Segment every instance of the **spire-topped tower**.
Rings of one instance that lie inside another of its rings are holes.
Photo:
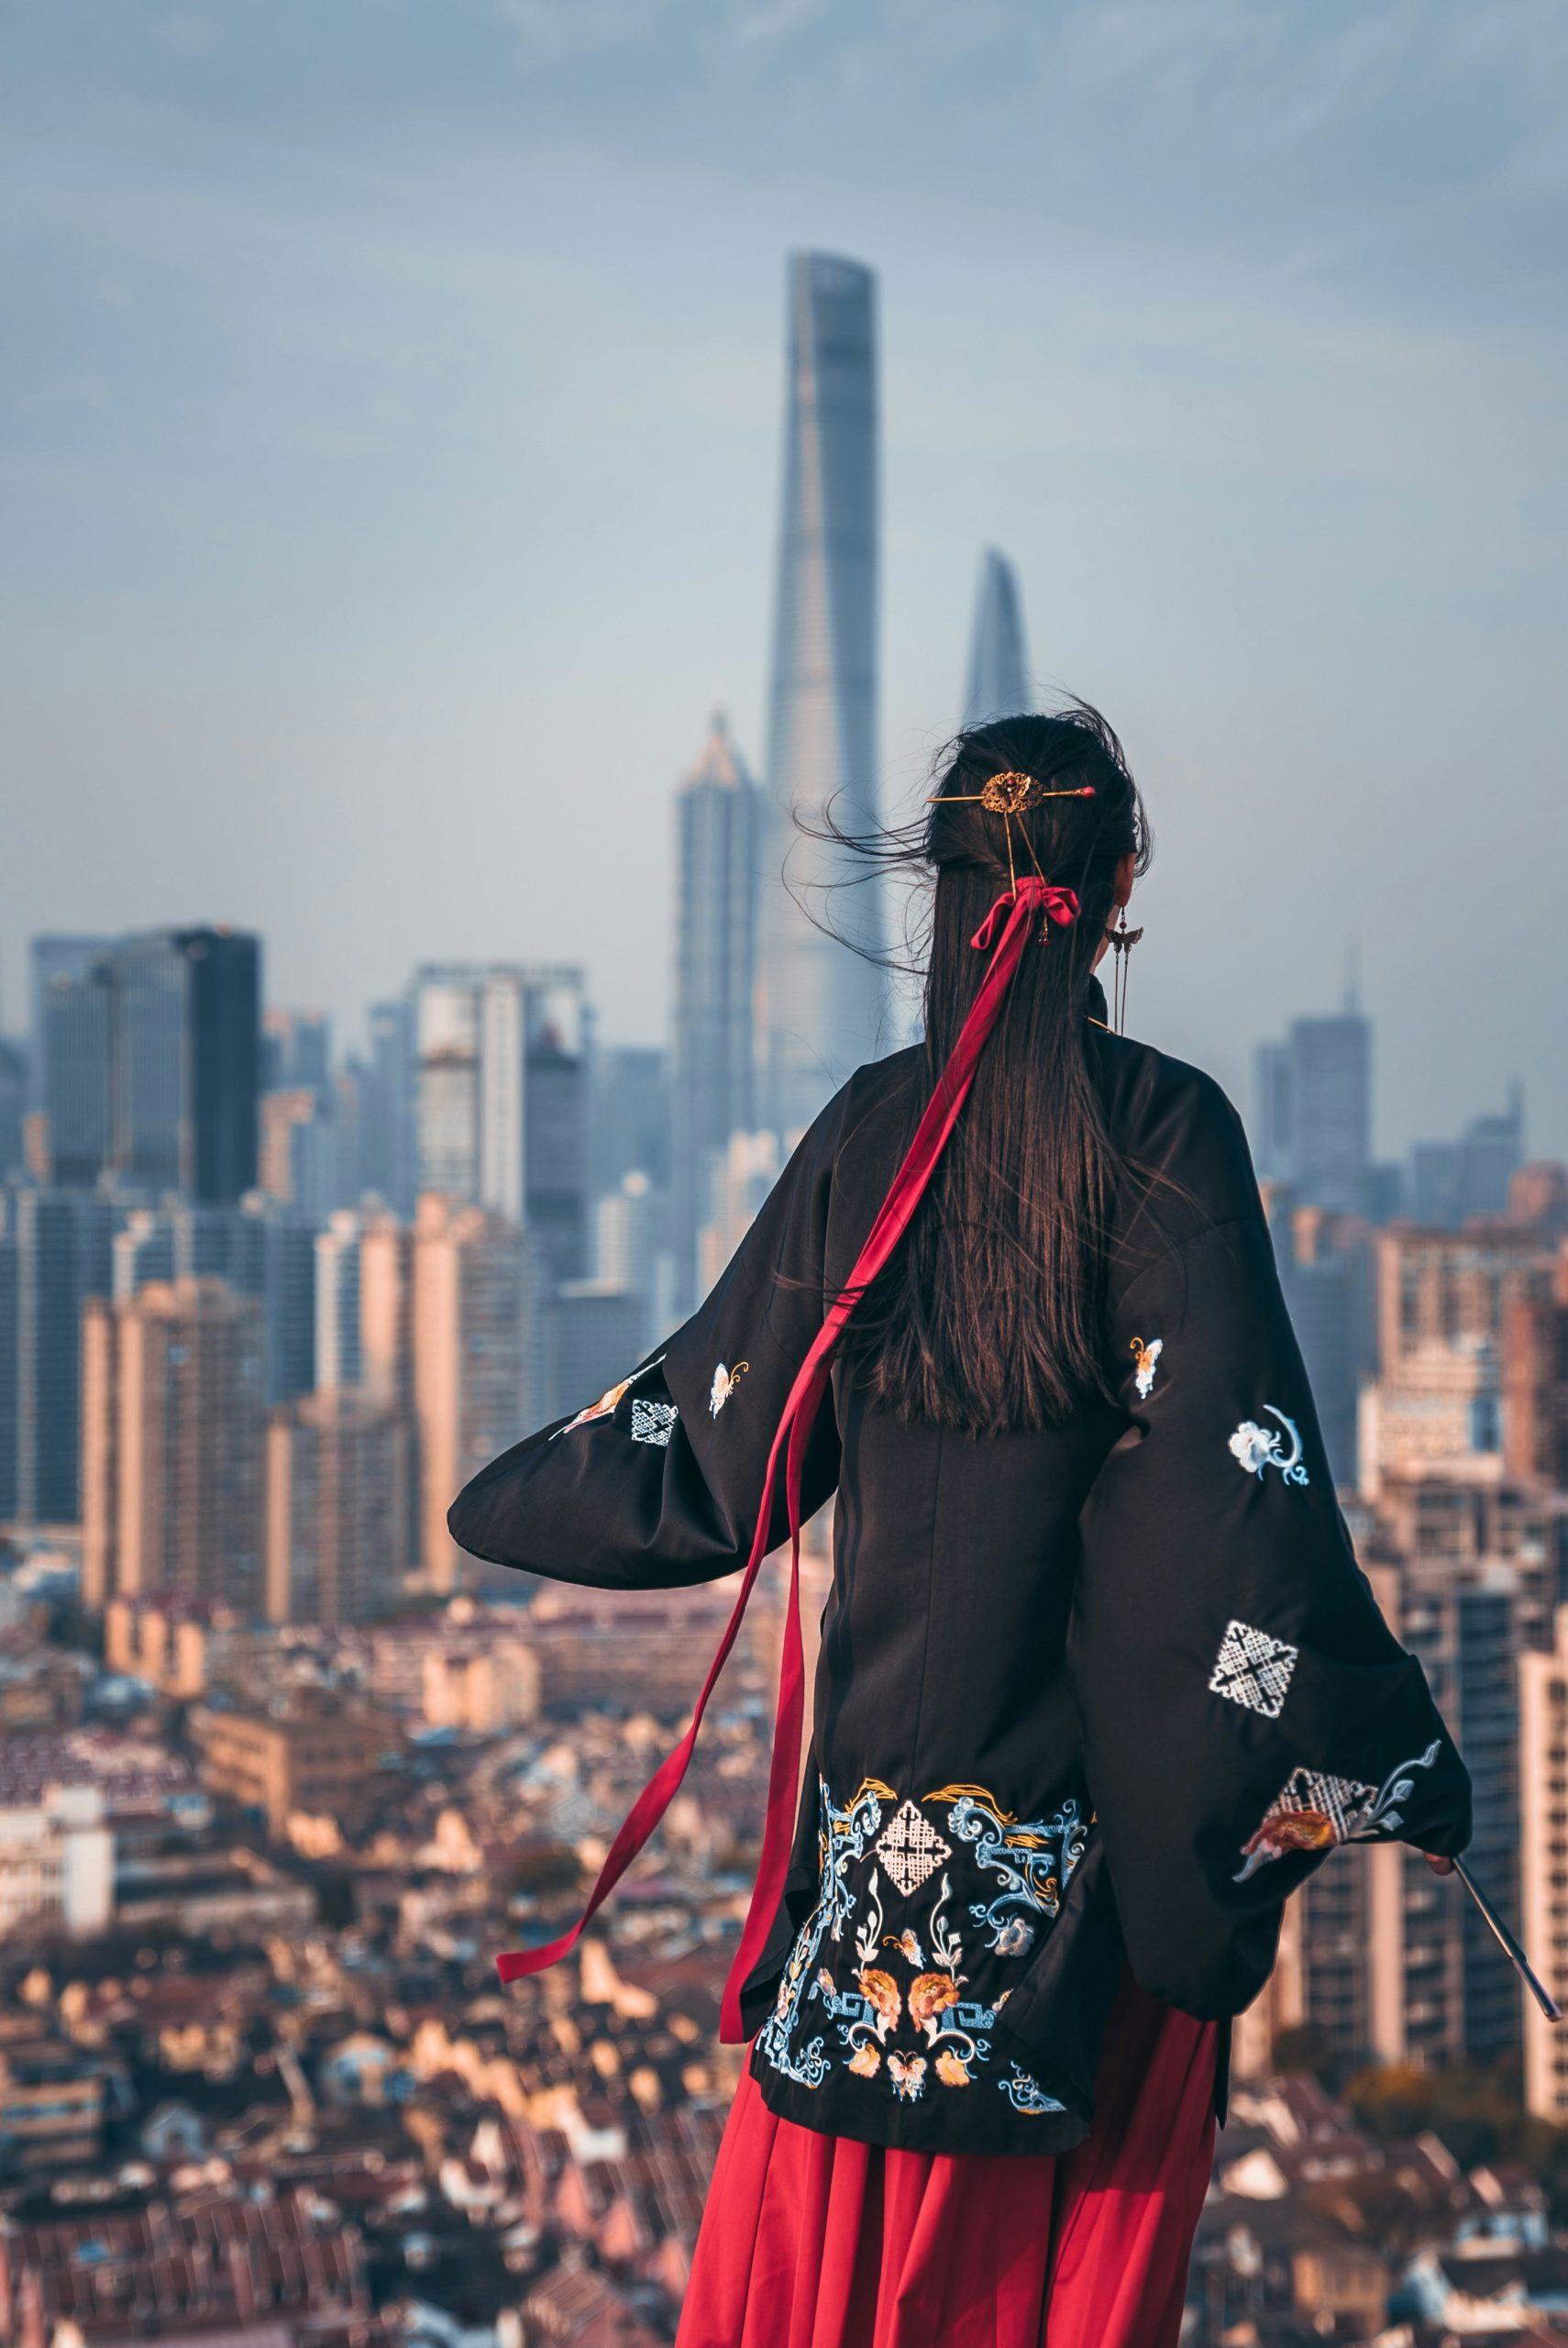
[[[767,831],[763,864],[756,1030],[759,1121],[791,1143],[854,1067],[882,1049],[883,971],[839,940],[842,936],[877,952],[883,942],[878,886],[852,858],[799,831],[794,815],[818,826],[826,810],[851,832],[876,821],[878,558],[878,400],[874,276],[857,262],[807,253],[790,261],[786,433],[767,765]]]
[[[674,971],[672,1171],[679,1301],[683,1309],[695,1300],[697,1237],[709,1212],[710,1174],[735,1132],[749,1130],[755,1123],[752,1020],[763,798],[734,745],[723,712],[714,713],[704,749],[682,783],[677,798],[677,893]]]
[[[999,551],[988,548],[983,556],[971,642],[968,677],[963,723],[966,729],[1032,707],[1020,593],[1014,567]]]

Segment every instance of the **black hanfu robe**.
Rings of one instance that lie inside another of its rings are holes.
[[[1469,1839],[1469,1779],[1415,1659],[1399,1647],[1357,1566],[1339,1507],[1241,1123],[1219,1087],[1195,1069],[1092,1024],[1088,1050],[1112,1137],[1130,1173],[1110,1240],[1103,1354],[1115,1395],[1054,1430],[981,1440],[900,1419],[871,1401],[850,1360],[837,1357],[804,1468],[808,1512],[836,1493],[834,1582],[823,1620],[809,1767],[784,1893],[740,1998],[756,2078],[773,2110],[809,2128],[933,2152],[1058,2152],[1084,2137],[1105,2021],[1124,1966],[1148,1992],[1222,2023],[1253,1999],[1273,1966],[1284,1901],[1337,1842],[1388,1836],[1452,1855]],[[924,1058],[913,1050],[859,1070],[810,1128],[714,1293],[659,1352],[592,1410],[521,1442],[475,1478],[451,1509],[453,1537],[476,1556],[569,1582],[622,1589],[681,1587],[733,1574],[750,1553],[767,1453],[793,1378],[857,1255],[924,1102]]]

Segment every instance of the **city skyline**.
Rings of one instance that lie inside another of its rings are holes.
[[[727,705],[742,753],[760,766],[778,447],[778,279],[787,249],[843,250],[876,268],[883,292],[887,550],[879,794],[903,814],[953,721],[977,548],[1004,546],[1023,579],[1039,699],[1074,688],[1108,709],[1146,787],[1161,853],[1142,894],[1144,1032],[1241,1091],[1251,1043],[1304,1005],[1331,1002],[1347,937],[1361,939],[1386,1050],[1385,1148],[1437,1125],[1450,1077],[1477,1102],[1499,1060],[1530,1078],[1538,1144],[1561,1153],[1568,1113],[1562,931],[1551,897],[1561,748],[1559,181],[1547,167],[1566,76],[1541,9],[1373,11],[1355,28],[1281,6],[1093,8],[903,11],[897,27],[802,9],[383,8],[243,16],[198,7],[155,26],[81,0],[7,18],[0,53],[18,99],[16,402],[7,412],[6,730],[19,849],[0,879],[6,1022],[23,1016],[17,939],[29,930],[219,917],[269,936],[275,999],[358,1013],[416,959],[576,959],[646,1041],[661,1028],[668,965],[649,876],[669,871],[663,800],[710,706]],[[1478,902],[1469,879],[1479,848],[1506,883]]]

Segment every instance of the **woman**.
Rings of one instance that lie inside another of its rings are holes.
[[[711,1688],[765,1552],[836,1490],[834,1586],[823,1617],[807,1785],[797,1810],[799,1634],[791,1592],[761,1870],[724,2001],[723,2035],[752,2042],[713,2180],[679,2337],[684,2348],[1165,2348],[1177,2338],[1187,2257],[1224,2100],[1228,2026],[1269,1975],[1285,1899],[1337,1842],[1397,1834],[1442,1859],[1468,1839],[1469,1782],[1416,1663],[1393,1639],[1354,1561],[1276,1277],[1272,1245],[1239,1119],[1207,1076],[1109,1029],[1095,971],[1148,853],[1140,799],[1110,727],[1082,707],[996,723],[959,737],[918,842],[934,880],[924,1044],[857,1071],[810,1129],[714,1294],[659,1353],[590,1409],[507,1452],[468,1487],[450,1514],[455,1539],[480,1557],[591,1585],[672,1588],[749,1568]],[[700,1727],[705,1688],[689,1730],[622,1828],[587,1913],[591,1913],[668,1803]],[[564,1955],[581,1928],[502,1964],[508,1978]]]

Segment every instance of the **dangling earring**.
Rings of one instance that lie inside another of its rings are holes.
[[[1118,928],[1108,933],[1114,955],[1112,1013],[1115,1030],[1120,1036],[1125,1032],[1128,972],[1128,958],[1132,948],[1143,937],[1144,928],[1128,929],[1124,906],[1121,909]]]

